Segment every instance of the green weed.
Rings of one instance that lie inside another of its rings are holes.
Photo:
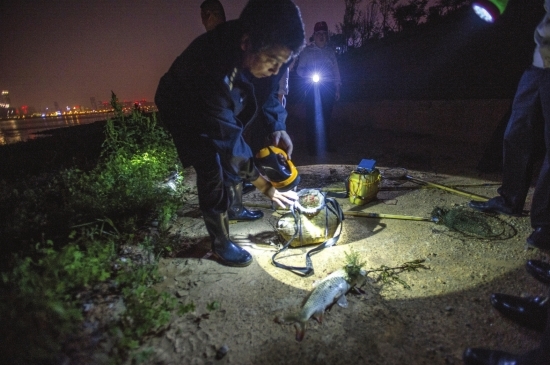
[[[129,115],[124,115],[114,93],[111,100],[116,116],[106,123],[103,148],[98,164],[93,168],[86,171],[74,167],[38,176],[32,176],[14,186],[4,183],[0,184],[0,244],[4,252],[0,286],[0,336],[0,350],[7,362],[20,364],[57,363],[66,342],[82,331],[84,298],[94,297],[89,293],[108,290],[109,295],[122,297],[123,311],[105,324],[104,335],[111,337],[110,359],[114,363],[122,363],[131,356],[137,362],[145,362],[151,351],[133,353],[147,336],[152,336],[164,330],[174,312],[180,315],[195,309],[193,303],[178,306],[176,299],[166,293],[158,292],[151,287],[160,280],[156,262],[139,263],[118,258],[122,245],[140,246],[147,255],[166,245],[140,232],[140,227],[150,220],[159,221],[159,230],[166,232],[181,200],[181,183],[183,178],[178,162],[176,150],[168,133],[158,124],[155,115],[148,116],[136,111]],[[165,188],[163,181],[173,170],[179,173],[173,182],[176,189]]]

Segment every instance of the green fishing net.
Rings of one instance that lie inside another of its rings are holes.
[[[432,212],[431,217],[434,222],[441,224],[447,227],[452,231],[462,235],[474,238],[500,240],[507,239],[515,236],[517,232],[514,227],[495,215],[488,214],[461,207],[457,207],[448,209],[439,207],[435,207]]]

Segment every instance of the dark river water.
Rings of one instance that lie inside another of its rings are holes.
[[[39,132],[51,129],[61,128],[87,124],[102,120],[106,120],[114,115],[111,113],[95,113],[91,114],[83,114],[65,115],[54,117],[41,117],[9,119],[0,120],[0,145],[9,144],[47,136],[44,134],[36,134]]]

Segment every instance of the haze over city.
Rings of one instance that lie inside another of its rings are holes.
[[[0,89],[9,91],[11,105],[17,107],[25,105],[41,110],[54,107],[54,101],[61,107],[80,105],[89,108],[91,96],[99,102],[110,100],[111,90],[115,92],[121,101],[145,100],[152,101],[160,77],[166,72],[173,61],[193,39],[204,32],[200,17],[200,5],[203,0],[189,0],[181,1],[167,0],[160,2],[148,0],[93,1],[73,0],[69,1],[39,2],[27,0],[5,0],[0,3],[0,23],[4,29],[0,46]],[[307,37],[311,35],[315,22],[322,20],[326,21],[331,31],[336,31],[336,24],[342,22],[345,5],[344,0],[295,0],[301,10]],[[238,17],[247,0],[222,0],[228,20]]]

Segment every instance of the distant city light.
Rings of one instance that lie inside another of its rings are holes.
[[[10,101],[10,93],[6,90],[0,90],[0,120],[10,119],[41,118],[56,118],[64,116],[76,117],[77,118],[81,115],[86,115],[98,113],[112,113],[114,110],[110,102],[98,101],[93,109],[80,105],[66,106],[60,108],[58,103],[54,101],[54,108],[44,106],[39,110],[32,106],[24,105],[15,108]],[[137,109],[141,112],[150,113],[157,111],[155,103],[144,99],[132,101],[125,101],[121,103],[123,113],[131,113]]]
[[[3,108],[8,109],[10,106],[9,91],[5,90],[2,90],[1,94],[2,98],[0,101],[0,108]]]

